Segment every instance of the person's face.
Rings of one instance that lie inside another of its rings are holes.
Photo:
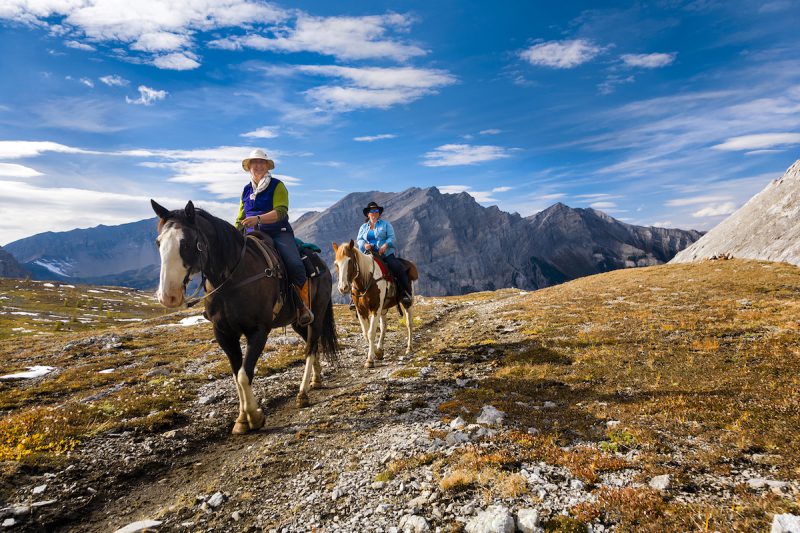
[[[267,161],[260,159],[254,159],[250,161],[249,169],[254,181],[257,183],[263,178],[267,171]]]
[[[368,217],[370,222],[373,226],[380,217],[380,215],[379,210],[375,209],[371,209],[368,213]]]

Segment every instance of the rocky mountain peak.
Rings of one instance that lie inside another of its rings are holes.
[[[800,160],[798,160],[780,178],[773,181],[735,212],[692,245],[676,255],[672,262],[690,262],[709,258],[722,256],[786,262],[800,266],[800,226],[798,222],[800,215]]]

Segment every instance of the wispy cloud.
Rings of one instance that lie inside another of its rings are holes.
[[[554,68],[567,69],[576,67],[591,60],[603,52],[603,48],[588,40],[582,39],[554,41],[545,42],[534,45],[522,52],[520,56],[532,64],[538,66],[544,66]]]
[[[0,177],[28,178],[42,175],[42,173],[32,168],[18,164],[0,163]]]
[[[369,136],[365,136],[355,137],[353,140],[361,142],[372,142],[380,140],[391,139],[396,138],[396,134],[379,134],[377,135]]]
[[[83,77],[84,78],[80,78],[79,82],[88,87],[92,88],[94,87],[94,83],[91,79]]]
[[[499,134],[503,131],[502,130],[494,128],[490,128],[490,129],[481,130],[479,133],[482,135],[495,135]]]
[[[116,75],[108,75],[98,78],[101,82],[108,86],[126,86],[130,83],[128,80],[120,76]]]
[[[732,202],[726,202],[726,203],[710,205],[693,213],[692,216],[696,218],[711,217],[727,215],[732,214],[736,209],[736,205]]]
[[[140,95],[138,99],[132,99],[126,96],[126,102],[130,104],[150,106],[154,103],[165,99],[168,93],[164,90],[158,90],[141,85],[138,88]]]
[[[594,209],[610,209],[618,207],[616,206],[618,205],[614,202],[603,201],[599,202],[595,202],[590,204],[589,207],[590,207]]]
[[[328,65],[306,65],[295,68],[298,72],[344,79],[349,85],[328,85],[311,88],[305,92],[310,99],[320,105],[333,109],[345,111],[361,108],[388,108],[395,105],[408,103],[428,94],[433,94],[441,87],[455,83],[455,78],[445,71],[407,67],[389,68],[369,67],[359,68]]]
[[[500,187],[495,187],[490,191],[494,193],[499,192],[505,192],[509,191],[513,189],[513,187],[507,186],[498,186]]]
[[[724,142],[712,147],[718,150],[735,151],[745,151],[765,149],[781,146],[797,145],[800,144],[800,133],[765,133],[763,134],[753,134],[729,138]]]
[[[87,51],[96,51],[95,47],[88,44],[72,40],[68,40],[64,42],[66,47]]]
[[[706,204],[714,202],[718,202],[731,200],[731,196],[727,195],[715,195],[713,196],[703,195],[701,196],[687,197],[668,200],[665,205],[669,206],[678,207],[691,205]]]
[[[153,59],[153,65],[161,69],[182,71],[183,70],[192,70],[198,68],[201,64],[197,61],[198,56],[190,52],[178,52],[159,56],[158,56]]]
[[[394,32],[401,33],[407,31],[413,20],[404,14],[394,14],[354,17],[318,17],[302,14],[297,17],[294,27],[288,26],[271,28],[274,37],[267,37],[254,33],[243,36],[233,36],[211,41],[210,46],[225,49],[248,48],[286,52],[313,52],[336,57],[343,60],[378,59],[382,58],[404,61],[412,57],[424,55],[426,51],[416,46],[404,43],[387,35]]]
[[[486,145],[448,144],[440,146],[434,150],[424,154],[424,161],[420,164],[431,167],[471,165],[506,158],[511,155],[508,149],[503,147]]]
[[[619,85],[634,83],[635,79],[634,75],[622,76],[611,74],[606,77],[606,79],[597,86],[601,94],[607,95],[613,93]]]
[[[279,137],[275,126],[265,126],[252,131],[241,134],[240,136],[244,137],[255,138],[262,138],[266,139]]]
[[[677,56],[676,52],[670,53],[631,54],[623,54],[621,57],[622,61],[629,67],[649,68],[651,69],[664,67],[672,64],[675,60]]]

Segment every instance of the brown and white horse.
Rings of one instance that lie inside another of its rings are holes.
[[[233,429],[235,435],[259,429],[265,424],[265,418],[251,389],[257,361],[262,352],[271,329],[289,325],[306,341],[306,365],[297,399],[298,406],[308,406],[307,389],[321,385],[321,366],[318,359],[318,352],[335,357],[338,348],[331,300],[332,278],[329,270],[317,256],[313,258],[322,273],[311,278],[312,310],[316,319],[306,328],[299,327],[285,276],[281,279],[274,265],[268,265],[253,237],[246,238],[229,223],[194,207],[191,200],[183,210],[170,211],[151,200],[152,206],[159,218],[157,242],[161,259],[160,281],[157,297],[164,306],[174,308],[183,305],[186,286],[192,275],[201,271],[206,280],[205,316],[212,322],[215,338],[228,357],[239,396],[239,414]],[[241,353],[240,338],[244,335],[247,341],[246,354]]]
[[[391,282],[384,277],[380,267],[372,256],[360,252],[352,239],[348,244],[339,246],[334,242],[332,246],[335,253],[335,267],[338,274],[337,288],[341,294],[351,293],[355,305],[362,331],[369,346],[365,368],[374,368],[374,360],[383,358],[383,345],[386,326],[385,319],[388,310],[399,305],[406,322],[407,336],[406,354],[410,354],[412,349],[412,315],[411,308],[398,303],[399,298],[396,282]],[[406,262],[409,266],[409,280],[412,281],[418,278],[416,267],[412,262]],[[379,324],[380,333],[376,341],[376,328]]]

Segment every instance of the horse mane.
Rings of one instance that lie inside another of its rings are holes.
[[[206,211],[201,209],[196,209],[195,214],[196,220],[199,218],[207,222],[211,227],[210,234],[205,234],[208,240],[215,243],[215,248],[222,257],[232,257],[236,258],[240,252],[241,248],[245,244],[243,235],[230,223],[213,215]]]

